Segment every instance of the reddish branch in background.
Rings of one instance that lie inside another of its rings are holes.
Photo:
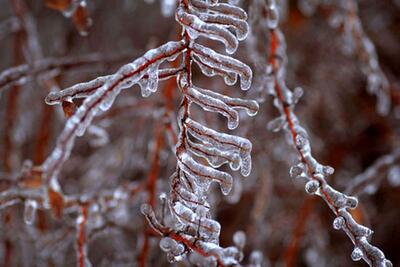
[[[289,183],[286,171],[290,165],[290,176],[304,180],[307,193],[320,196],[335,214],[333,228],[343,230],[355,246],[350,258],[375,266],[386,267],[398,264],[397,247],[398,195],[400,183],[398,110],[395,92],[400,48],[397,1],[367,1],[359,6],[352,0],[323,1],[315,0],[282,1],[266,0],[237,1],[193,0],[123,1],[50,0],[35,2],[23,0],[0,0],[0,38],[1,42],[0,81],[0,151],[2,162],[0,172],[0,263],[4,266],[163,266],[174,265],[207,267],[295,265],[318,266],[352,265],[340,235],[327,231],[325,214],[312,198],[305,199],[298,212],[292,212],[302,198],[302,182]],[[289,89],[285,84],[301,84],[307,88],[307,97],[296,106],[303,93],[301,88]],[[355,221],[373,225],[377,233],[374,242],[387,253],[370,244],[373,231]],[[323,161],[332,162],[338,174],[332,180],[333,168],[317,163],[314,153]],[[283,130],[286,140],[265,130],[266,121],[271,131]],[[280,29],[289,11],[290,21],[285,26],[285,37]],[[349,194],[361,195],[363,205],[356,208],[358,200]],[[334,32],[325,21],[328,14],[330,25],[340,29]],[[274,97],[271,106],[265,97],[268,93]],[[301,126],[298,117],[307,124],[307,131]],[[289,41],[289,66],[285,38]],[[378,99],[366,95],[364,87]],[[346,195],[333,188],[345,188]],[[271,113],[279,116],[270,122]]]

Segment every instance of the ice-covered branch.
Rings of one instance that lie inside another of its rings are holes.
[[[240,76],[240,86],[244,91],[250,88],[252,76],[252,70],[245,64],[229,56],[224,55],[198,43],[197,37],[201,36],[224,43],[227,53],[232,54],[237,49],[239,40],[243,40],[247,35],[249,27],[245,20],[247,16],[243,10],[232,5],[198,0],[188,1],[181,0],[176,11],[176,19],[182,26],[184,30],[183,34],[188,46],[182,57],[183,71],[178,75],[177,82],[183,97],[178,113],[178,121],[179,131],[175,151],[177,162],[176,170],[171,178],[171,188],[169,202],[169,207],[173,221],[171,227],[162,226],[155,217],[154,212],[147,206],[143,206],[143,212],[154,229],[165,237],[160,242],[161,248],[166,252],[169,261],[180,261],[187,252],[198,267],[211,265],[228,266],[239,264],[242,258],[241,250],[235,247],[223,248],[219,246],[219,237],[221,226],[211,215],[211,207],[207,200],[211,183],[218,183],[223,194],[228,194],[232,187],[232,176],[226,172],[216,169],[224,164],[228,164],[232,170],[241,170],[242,175],[249,176],[251,169],[251,159],[250,155],[252,146],[248,139],[216,131],[192,119],[190,111],[193,104],[200,106],[203,110],[221,114],[227,118],[227,125],[229,129],[234,129],[238,126],[239,120],[238,110],[245,110],[250,117],[258,112],[258,104],[254,101],[231,97],[206,89],[200,88],[194,85],[192,79],[192,63],[197,64],[204,75],[211,76],[218,75],[223,77],[226,84],[231,85],[235,84]]]
[[[400,164],[400,149],[396,149],[391,153],[383,156],[378,159],[370,166],[363,172],[354,177],[345,190],[346,194],[360,195],[368,192],[372,193],[376,191],[382,179],[388,175],[389,171],[392,167],[396,168],[395,166]],[[399,177],[400,175],[393,173],[394,177]],[[399,182],[394,181],[397,185]]]
[[[47,104],[51,105],[60,104],[64,101],[71,101],[76,98],[85,98],[95,93],[97,89],[101,88],[107,81],[113,77],[113,75],[108,75],[106,76],[101,76],[94,79],[88,82],[76,84],[61,91],[57,92],[52,92],[47,96],[45,100]],[[162,69],[158,70],[158,77],[159,81],[166,80],[177,76],[181,71],[182,73],[182,68],[171,68],[167,69]],[[149,75],[145,74],[142,79],[148,79]]]
[[[269,123],[269,128],[276,130],[284,129],[287,134],[287,140],[297,151],[299,158],[299,163],[290,169],[290,175],[295,178],[300,177],[307,179],[305,189],[308,194],[315,194],[321,197],[327,204],[336,216],[333,223],[333,227],[338,230],[341,229],[347,234],[355,246],[351,256],[353,260],[357,261],[363,259],[371,266],[392,266],[391,262],[385,258],[383,252],[376,247],[370,244],[369,241],[372,231],[366,227],[357,223],[348,210],[356,208],[358,202],[356,198],[344,194],[336,190],[329,185],[326,178],[331,175],[335,170],[331,167],[322,165],[314,158],[311,152],[311,146],[307,132],[301,125],[294,111],[294,107],[302,93],[301,89],[297,88],[292,92],[286,85],[286,79],[285,74],[287,61],[285,39],[278,25],[279,23],[278,9],[274,0],[268,0],[267,10],[269,11],[267,19],[270,30],[270,53],[268,56],[269,65],[267,70],[268,82],[266,85],[268,92],[274,96],[274,105],[280,112],[281,116]]]
[[[4,39],[6,36],[12,33],[15,33],[21,30],[21,25],[17,17],[12,17],[0,22],[0,40]]]
[[[300,9],[307,13],[310,8],[306,8],[308,5],[313,10],[319,5],[327,5],[334,9],[329,19],[332,26],[340,31],[343,41],[343,49],[346,54],[355,55],[358,61],[362,71],[367,78],[367,91],[377,97],[377,112],[382,115],[386,115],[389,113],[391,106],[391,86],[387,77],[380,67],[379,59],[376,50],[375,45],[365,32],[358,10],[358,0],[339,0],[327,3],[314,1],[303,0],[304,4],[299,5],[305,7]]]
[[[150,50],[142,57],[122,67],[114,74],[93,94],[86,98],[82,104],[68,120],[57,141],[57,144],[53,151],[44,163],[43,167],[46,183],[50,184],[51,181],[56,182],[59,171],[60,172],[62,165],[68,158],[74,143],[75,137],[83,135],[85,131],[99,111],[105,111],[109,109],[122,89],[130,88],[133,85],[139,83],[141,87],[142,96],[147,96],[156,91],[158,86],[158,69],[160,64],[166,60],[173,59],[183,51],[187,46],[187,42],[183,41],[177,42],[170,42],[155,49]]]
[[[112,62],[127,58],[133,54],[132,52],[128,52],[118,55],[105,57],[99,53],[95,53],[81,56],[56,58],[47,58],[39,59],[29,64],[25,64],[10,68],[5,70],[0,73],[0,91],[14,85],[22,85],[28,82],[34,78],[45,78],[55,76],[60,73],[64,73],[67,71],[76,71],[86,67],[90,67],[94,64],[100,64]]]
[[[339,2],[343,13],[341,15],[336,14],[337,21],[334,23],[339,23],[343,28],[344,39],[346,48],[355,53],[362,67],[362,70],[367,77],[367,87],[369,93],[376,95],[378,101],[377,104],[377,111],[383,115],[389,114],[391,98],[389,81],[380,66],[375,46],[368,36],[365,33],[359,16],[358,15],[358,5],[356,0],[341,0]]]

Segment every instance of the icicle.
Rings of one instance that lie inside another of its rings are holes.
[[[24,222],[29,225],[32,225],[34,222],[35,221],[38,204],[35,200],[27,200],[25,201],[24,214]]]
[[[198,163],[191,158],[187,153],[183,153],[178,163],[180,167],[184,172],[193,177],[199,177],[199,179],[195,179],[199,186],[204,187],[205,190],[208,190],[209,184],[213,181],[217,182],[220,186],[223,194],[228,194],[232,187],[232,178],[229,174],[214,169]]]
[[[192,48],[194,52],[198,57],[200,61],[209,66],[213,68],[220,69],[226,72],[231,72],[236,73],[240,76],[241,80],[240,82],[242,90],[247,90],[251,87],[252,73],[250,67],[240,61],[235,59],[231,57],[220,54],[209,48],[203,46],[199,44],[195,43]]]

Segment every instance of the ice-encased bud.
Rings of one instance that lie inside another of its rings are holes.
[[[346,200],[346,206],[349,208],[353,209],[357,207],[358,203],[358,199],[355,197],[347,197]]]
[[[316,193],[320,185],[320,183],[316,180],[311,180],[307,182],[305,186],[305,190],[308,194],[312,194]]]
[[[289,174],[291,178],[296,178],[300,176],[304,173],[304,167],[302,163],[298,163],[300,164],[295,165],[290,168]]]
[[[250,258],[249,262],[254,265],[257,266],[261,266],[261,265],[263,262],[263,255],[261,251],[256,250],[252,252],[251,251]]]
[[[339,230],[345,226],[345,219],[341,216],[339,216],[335,218],[333,222],[333,227],[335,230]]]
[[[390,168],[388,174],[388,181],[391,186],[395,187],[400,186],[400,166],[394,166]]]
[[[353,261],[358,261],[362,259],[363,255],[363,253],[360,248],[356,247],[356,249],[355,247],[351,254],[351,257]]]
[[[177,242],[169,237],[165,237],[161,239],[159,243],[160,248],[165,252],[170,252],[168,251],[174,250],[172,249],[178,245],[178,243]]]
[[[304,92],[304,90],[300,87],[296,87],[293,92],[292,97],[292,103],[294,104],[298,103],[299,99],[303,96]]]
[[[25,202],[24,213],[24,222],[29,225],[31,225],[34,223],[36,216],[37,209],[38,203],[34,200],[28,200]]]
[[[334,172],[334,168],[330,166],[323,166],[323,170],[322,170],[326,177],[327,176],[332,175]]]
[[[304,132],[300,132],[296,134],[295,140],[295,144],[298,149],[303,149],[307,147],[308,145],[308,138]]]
[[[267,129],[271,131],[276,132],[280,131],[283,127],[286,121],[284,117],[282,116],[280,116],[272,120],[267,123]]]
[[[236,246],[237,247],[241,250],[243,249],[246,243],[246,236],[245,232],[241,231],[237,231],[233,236],[233,241]]]

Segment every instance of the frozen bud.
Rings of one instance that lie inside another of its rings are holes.
[[[285,121],[285,118],[282,116],[280,116],[268,122],[267,127],[267,129],[271,131],[276,132],[280,131],[284,125]]]
[[[116,200],[122,200],[127,199],[128,195],[122,188],[117,188],[119,189],[116,189],[113,195]]]
[[[308,140],[306,134],[304,132],[300,132],[296,134],[295,140],[295,144],[298,149],[304,149],[308,144]]]
[[[185,251],[185,246],[179,243],[171,250],[171,254],[172,252],[175,256],[179,256],[182,255]]]
[[[390,169],[388,175],[388,181],[390,185],[395,187],[400,186],[400,166],[395,166],[391,168]]]
[[[167,252],[171,251],[177,246],[177,242],[174,240],[168,237],[164,237],[166,238],[162,238],[159,243],[160,248],[165,252]]]
[[[29,225],[31,225],[34,223],[36,215],[37,207],[37,202],[34,200],[28,200],[25,202],[24,213],[24,222]]]
[[[250,263],[256,266],[261,266],[261,265],[263,261],[263,255],[260,251],[256,250],[257,251],[253,251],[250,256]]]
[[[302,88],[300,87],[296,87],[293,92],[292,97],[292,103],[296,104],[303,95],[304,92]]]
[[[364,192],[371,195],[377,193],[375,192],[379,189],[378,188],[376,184],[371,184],[367,185],[364,189]]]
[[[330,166],[323,166],[323,173],[327,176],[329,176],[333,174],[334,172],[334,168]]]
[[[346,202],[346,206],[353,209],[357,207],[358,203],[358,199],[355,197],[347,197]]]
[[[167,260],[169,263],[173,263],[176,262],[176,258],[174,254],[173,256],[173,254],[168,252],[166,256],[167,256]]]
[[[246,243],[246,236],[245,232],[241,231],[236,231],[233,237],[233,241],[236,246],[237,247],[241,250],[243,249]]]
[[[271,3],[273,4],[269,5],[268,10],[267,25],[270,29],[274,29],[278,26],[279,20],[279,13],[278,11],[275,3]]]
[[[363,253],[360,248],[356,247],[351,254],[351,257],[353,261],[358,261],[362,259],[363,255]]]
[[[165,192],[161,192],[163,193],[160,193],[159,198],[161,201],[166,201],[167,199],[167,194]]]
[[[316,180],[311,180],[307,182],[305,186],[305,190],[308,194],[312,194],[316,193],[320,185],[320,183]]]
[[[391,261],[385,259],[385,267],[393,267],[393,265]]]
[[[339,216],[335,218],[333,222],[333,227],[335,230],[339,230],[345,226],[345,219],[341,216]]]
[[[145,203],[146,204],[142,204],[140,208],[141,213],[146,216],[150,215],[152,213],[152,209],[150,205]]]
[[[83,215],[79,215],[76,219],[76,223],[77,225],[81,225],[83,222],[84,224],[85,218]]]
[[[33,162],[32,161],[28,159],[29,160],[24,160],[22,166],[22,172],[26,172],[31,170],[33,166]]]
[[[302,175],[304,171],[304,167],[302,163],[300,163],[291,167],[289,173],[291,178],[296,178]]]

